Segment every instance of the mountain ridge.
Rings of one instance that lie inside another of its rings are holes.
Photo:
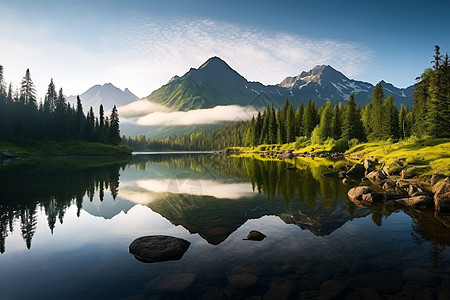
[[[308,71],[302,71],[299,75],[287,77],[278,84],[274,85],[265,85],[257,81],[251,82],[246,79],[219,57],[215,56],[210,58],[197,68],[192,68],[182,76],[174,76],[169,82],[153,92],[144,98],[178,110],[186,110],[204,108],[209,108],[219,105],[236,105],[261,107],[266,106],[268,101],[278,107],[282,106],[286,97],[297,107],[301,101],[305,102],[312,98],[319,107],[329,100],[334,104],[347,101],[350,94],[355,92],[355,99],[361,106],[369,102],[374,87],[371,83],[350,79],[340,72],[329,65],[318,65]],[[391,84],[381,81],[384,89],[385,97],[392,93],[396,105],[412,105],[413,86],[405,88],[398,88]],[[262,103],[257,103],[262,93],[269,100]]]
[[[102,85],[98,84],[93,86],[80,95],[79,96],[83,106],[83,110],[87,112],[91,106],[96,111],[102,103],[105,111],[108,111],[112,109],[114,105],[119,106],[124,105],[139,99],[140,98],[135,95],[127,88],[123,90],[114,86],[112,83],[106,83]],[[67,96],[67,101],[73,105],[76,105],[77,100],[77,96]]]

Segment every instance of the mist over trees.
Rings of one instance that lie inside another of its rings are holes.
[[[118,145],[121,141],[119,127],[119,117],[115,106],[109,118],[104,116],[103,106],[99,108],[100,117],[96,118],[92,106],[87,115],[84,114],[81,101],[78,97],[76,106],[72,107],[65,99],[62,87],[58,92],[51,78],[44,100],[38,103],[34,84],[32,80],[30,70],[27,69],[19,87],[15,92],[11,83],[7,89],[3,76],[3,67],[0,65],[0,140],[22,144],[34,140],[52,140],[59,141],[82,140]]]
[[[282,109],[277,109],[272,105],[268,105],[264,111],[260,112],[249,121],[235,122],[224,127],[210,132],[199,132],[182,136],[168,137],[154,140],[148,139],[143,135],[135,138],[123,138],[125,144],[135,149],[144,150],[163,150],[168,149],[179,150],[184,149],[219,150],[231,146],[244,146],[253,147],[264,144],[283,144],[296,142],[296,148],[307,143],[313,144],[330,143],[345,145],[369,141],[406,139],[413,135],[419,138],[450,138],[450,71],[448,54],[441,56],[439,46],[435,46],[435,52],[432,63],[434,67],[426,69],[418,78],[414,90],[414,103],[412,108],[403,105],[399,108],[395,105],[392,95],[384,95],[381,81],[376,85],[373,91],[371,102],[361,108],[355,101],[355,95],[351,94],[346,103],[333,106],[328,102],[318,109],[313,99],[309,99],[305,106],[302,101],[296,111],[287,98]]]

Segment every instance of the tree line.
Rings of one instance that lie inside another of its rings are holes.
[[[27,69],[19,88],[14,89],[11,83],[7,88],[3,76],[3,68],[0,64],[0,140],[23,144],[31,140],[42,140],[49,139],[57,141],[82,140],[112,144],[117,145],[121,142],[119,124],[119,115],[115,105],[110,116],[106,116],[101,104],[99,108],[99,117],[95,117],[92,106],[85,116],[81,101],[77,96],[77,103],[75,107],[66,101],[61,87],[58,93],[51,78],[44,100],[38,103],[34,84],[31,78],[29,69]]]
[[[435,46],[433,67],[426,69],[422,75],[418,77],[414,90],[414,96],[412,109],[402,104],[399,109],[395,104],[392,95],[385,96],[381,82],[376,85],[372,93],[371,102],[361,108],[355,101],[355,95],[351,94],[345,105],[340,103],[334,106],[329,101],[323,106],[318,108],[313,100],[309,99],[305,107],[302,101],[296,110],[287,98],[283,107],[278,109],[271,105],[248,121],[241,121],[232,123],[222,128],[207,132],[202,132],[158,139],[147,139],[144,135],[134,138],[123,138],[125,144],[135,149],[144,150],[163,150],[170,149],[177,150],[186,149],[217,150],[232,146],[248,146],[252,147],[264,144],[283,144],[296,142],[298,147],[307,143],[317,144],[330,143],[338,144],[345,148],[350,144],[368,141],[393,140],[405,139],[413,135],[418,137],[445,138],[450,137],[450,69],[448,55],[441,56],[439,46]]]

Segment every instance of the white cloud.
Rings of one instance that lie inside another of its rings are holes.
[[[52,76],[57,87],[63,86],[65,94],[79,95],[95,84],[110,82],[122,89],[126,87],[139,96],[146,96],[164,84],[175,74],[182,75],[192,67],[198,67],[210,57],[218,55],[249,80],[272,84],[281,82],[285,77],[299,74],[302,70],[308,70],[317,64],[329,64],[353,78],[365,70],[372,58],[371,50],[359,43],[327,39],[314,39],[293,34],[268,30],[207,19],[180,19],[172,18],[130,21],[116,20],[103,20],[94,24],[103,28],[89,31],[80,29],[77,36],[71,36],[75,30],[69,22],[55,21],[41,18],[27,19],[18,11],[13,11],[0,4],[0,28],[9,28],[0,35],[0,62],[5,68],[5,78],[16,86],[25,73],[26,68],[30,68],[32,76],[39,93],[38,97],[43,97]],[[61,38],[61,32],[68,35]]]
[[[120,116],[127,117],[140,116],[157,112],[168,112],[171,110],[164,106],[154,102],[152,102],[146,99],[139,99],[141,100],[134,101],[126,105],[118,107],[118,111]]]
[[[198,124],[212,124],[225,121],[248,120],[258,113],[253,107],[245,107],[234,105],[229,105],[227,106],[217,106],[213,108],[192,110],[188,111],[162,112],[153,112],[137,119],[136,124],[143,126],[172,126],[177,125],[184,126]]]

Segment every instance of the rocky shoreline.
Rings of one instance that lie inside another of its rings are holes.
[[[394,210],[405,208],[433,208],[436,213],[445,212],[450,212],[450,177],[445,178],[442,174],[437,174],[433,175],[430,182],[431,191],[423,184],[419,183],[412,174],[419,168],[428,168],[428,166],[410,166],[402,170],[399,175],[390,175],[386,166],[381,165],[381,168],[377,169],[377,162],[367,159],[361,164],[355,164],[345,172],[339,172],[335,173],[336,176],[343,177],[343,184],[359,185],[348,190],[348,196],[351,201],[357,205],[363,207],[369,207],[379,203],[384,203],[387,209]],[[323,174],[323,176],[330,176],[335,174],[333,172]]]

